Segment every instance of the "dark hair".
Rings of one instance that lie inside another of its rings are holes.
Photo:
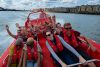
[[[61,24],[59,22],[56,24]]]
[[[20,28],[19,30],[16,31],[21,32]]]
[[[45,21],[45,25],[48,25],[50,23],[46,22]]]
[[[57,23],[56,26],[56,28],[58,24],[62,25],[59,23]]]

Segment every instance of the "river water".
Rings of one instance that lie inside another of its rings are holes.
[[[100,15],[94,15],[78,14],[62,13],[48,13],[51,15],[55,15],[57,19],[57,22],[60,22],[62,25],[66,22],[70,22],[75,30],[79,30],[77,31],[81,32],[81,34],[96,41],[97,42],[99,42],[100,44]],[[0,11],[0,56],[8,46],[13,42],[13,38],[9,36],[5,29],[5,25],[8,24],[12,33],[15,34],[16,34],[16,30],[15,23],[20,23],[18,24],[23,25],[26,19],[29,12],[24,12],[8,11]],[[31,18],[36,17],[37,17],[36,15],[38,14],[36,14]]]

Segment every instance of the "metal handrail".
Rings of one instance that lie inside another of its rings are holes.
[[[38,13],[39,12],[43,12],[39,9],[38,9],[34,12],[32,11],[29,13],[27,18],[29,18],[31,14]]]

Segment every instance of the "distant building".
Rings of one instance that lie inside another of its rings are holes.
[[[76,13],[89,14],[100,14],[100,5],[81,5],[83,6],[70,7],[71,8],[67,7],[69,8],[65,7],[67,8],[63,7],[59,7],[47,9],[48,11],[55,12],[61,12],[66,13],[64,12],[69,13]]]
[[[79,13],[80,9],[80,6],[77,6],[75,11],[77,12],[75,13]]]
[[[84,13],[86,10],[86,6],[82,5],[81,7],[80,5],[80,12]]]
[[[71,12],[70,11],[70,8],[65,8],[67,13]]]
[[[86,12],[89,13],[93,13],[93,7],[91,5],[87,5],[86,8]]]
[[[100,6],[98,5],[94,6],[93,7],[93,12],[96,13],[100,13]]]
[[[55,8],[56,13],[57,11],[60,12],[66,12],[66,9],[62,7],[58,8]]]

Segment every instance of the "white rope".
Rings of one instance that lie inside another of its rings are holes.
[[[94,60],[89,60],[84,63],[77,63],[69,65],[67,66],[70,67],[71,67],[84,64],[86,63],[95,62],[100,62],[100,60],[96,59],[92,59]]]

